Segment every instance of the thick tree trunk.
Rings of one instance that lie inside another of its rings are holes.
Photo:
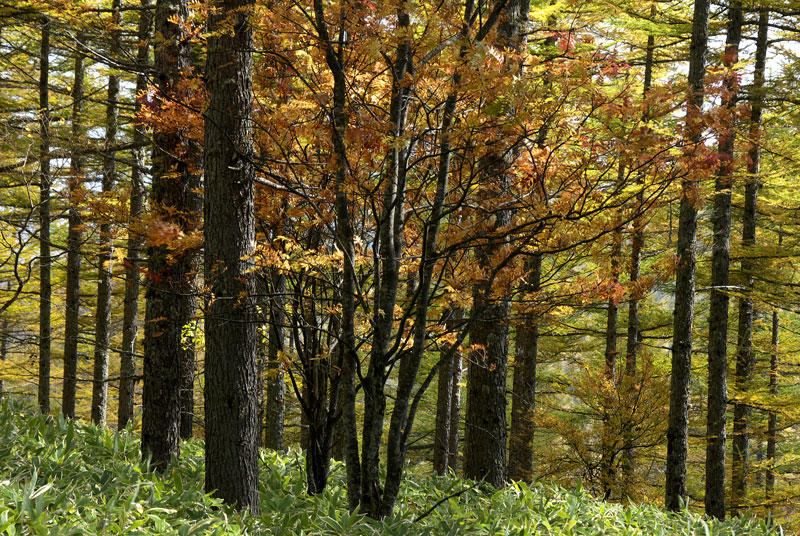
[[[478,246],[476,252],[479,267],[483,273],[483,279],[475,284],[473,290],[473,316],[470,332],[470,345],[483,349],[472,353],[468,370],[466,414],[465,421],[464,473],[466,477],[487,482],[498,488],[505,484],[507,464],[506,455],[506,385],[509,339],[508,315],[510,311],[510,301],[506,297],[495,299],[491,296],[495,275],[495,257],[503,247],[493,233],[510,223],[511,213],[507,210],[495,210],[492,215],[493,222],[487,232],[489,236],[488,243]],[[524,27],[529,15],[530,3],[526,0],[511,0],[505,5],[498,24],[497,45],[501,48],[518,49],[525,40]],[[500,203],[510,187],[509,170],[516,152],[500,151],[483,157],[480,164],[484,178],[494,185],[487,201]]]
[[[83,160],[76,150],[70,160],[69,195],[65,303],[65,337],[63,359],[64,363],[62,397],[62,415],[66,418],[75,418],[75,411],[77,380],[78,348],[80,309],[81,265],[82,227],[83,223],[80,213],[79,201],[82,187]],[[71,144],[74,148],[80,147],[84,133],[83,114],[85,59],[81,51],[76,51],[74,58],[74,74],[72,91]],[[78,36],[78,42],[82,42],[82,37]]]
[[[689,386],[691,371],[692,333],[694,314],[695,262],[697,215],[698,181],[691,173],[691,165],[689,165],[689,174],[682,182],[677,250],[677,262],[672,354],[672,367],[670,379],[670,404],[667,435],[667,459],[665,493],[665,508],[676,512],[687,498],[686,481],[688,446],[688,426],[690,399]],[[703,83],[708,35],[708,20],[710,4],[708,0],[695,0],[688,81],[687,118],[686,137],[690,152],[698,150],[701,143],[702,126],[701,115],[704,91]]]
[[[726,45],[723,61],[726,70],[722,106],[728,114],[724,132],[720,132],[718,149],[720,165],[716,175],[714,203],[712,218],[713,224],[712,266],[709,320],[708,365],[708,404],[706,442],[705,512],[708,516],[725,519],[725,495],[727,386],[727,341],[729,298],[728,294],[731,217],[731,196],[735,135],[735,123],[733,110],[738,92],[737,74],[736,67],[743,20],[741,4],[736,0],[730,3]]]
[[[51,261],[50,234],[50,191],[51,183],[50,158],[49,58],[50,54],[50,22],[47,17],[42,17],[41,34],[39,92],[39,124],[40,146],[39,154],[40,178],[39,222],[40,226],[39,242],[40,248],[39,270],[40,274],[39,333],[38,405],[43,414],[49,414],[50,410],[51,331]]]
[[[125,291],[123,309],[122,347],[120,354],[120,387],[118,417],[118,428],[123,429],[133,417],[136,379],[136,344],[138,329],[140,249],[142,245],[142,238],[137,232],[129,228],[125,272]],[[136,222],[141,216],[145,191],[144,179],[145,155],[145,147],[136,147],[133,154],[134,160],[131,175],[132,188],[130,198],[129,222]],[[151,0],[141,0],[141,8],[137,34],[138,39],[137,64],[142,68],[148,65],[150,36],[152,27]],[[137,123],[134,127],[133,140],[135,145],[144,145],[147,139],[144,127]],[[147,77],[143,72],[137,75],[136,90],[137,95],[147,90]],[[142,106],[137,98],[134,115],[138,116]]]
[[[110,215],[104,215],[99,228],[100,241],[98,257],[98,278],[95,329],[93,385],[91,412],[92,423],[105,425],[106,421],[110,343],[111,300],[112,294],[112,258],[113,248]],[[110,74],[108,80],[108,88],[106,110],[106,130],[104,142],[102,192],[104,196],[112,195],[116,182],[116,155],[112,148],[116,144],[119,116],[120,79],[118,75]],[[112,23],[116,29],[111,30],[112,42],[112,57],[121,57],[121,34],[118,28],[120,21],[120,0],[112,0]]]
[[[533,318],[531,314],[525,314],[523,324],[517,326],[511,416],[511,430],[510,434],[508,476],[510,480],[519,480],[530,484],[533,479],[533,443],[535,428],[535,394],[539,336],[538,320]],[[534,293],[539,291],[541,287],[542,254],[535,254],[526,262],[527,274],[519,290],[524,293]]]
[[[161,471],[165,470],[172,456],[178,456],[181,419],[181,403],[184,373],[183,366],[183,331],[185,320],[184,300],[192,291],[187,280],[192,267],[189,253],[183,252],[173,253],[167,245],[158,244],[148,247],[148,280],[146,297],[143,376],[142,454],[150,457],[155,468]],[[193,228],[195,215],[191,213],[191,182],[186,157],[187,142],[178,132],[157,128],[154,132],[153,169],[151,209],[165,226],[172,225],[183,231]],[[187,6],[183,0],[157,0],[155,18],[155,58],[154,69],[157,74],[158,90],[165,100],[170,99],[183,72],[189,65],[189,52],[179,23],[187,17]]]
[[[254,279],[250,267],[255,241],[253,142],[251,116],[253,111],[252,78],[253,31],[249,21],[254,7],[254,0],[221,0],[213,4],[219,10],[209,16],[209,33],[206,69],[209,101],[205,116],[205,281],[211,295],[206,312],[206,372],[205,395],[206,429],[206,489],[227,503],[254,513],[258,511],[258,458],[259,430],[257,400],[257,341]]]

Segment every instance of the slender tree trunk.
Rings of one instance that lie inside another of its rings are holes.
[[[688,174],[682,182],[677,250],[677,263],[672,354],[672,367],[670,379],[670,404],[667,435],[667,459],[665,493],[665,505],[668,510],[678,511],[687,497],[686,480],[688,445],[688,424],[690,400],[689,387],[691,372],[692,333],[694,315],[695,261],[697,216],[698,180],[692,174],[690,165]],[[701,113],[704,91],[703,83],[708,35],[708,22],[710,2],[706,0],[695,0],[689,64],[686,137],[690,151],[697,151],[701,143],[702,133]]]
[[[50,236],[50,192],[51,182],[50,159],[50,126],[49,81],[50,31],[50,22],[46,16],[42,18],[41,36],[39,92],[39,119],[40,149],[39,153],[40,179],[39,219],[40,227],[40,261],[39,348],[38,404],[42,414],[49,414],[50,410],[51,331],[51,259]]]
[[[773,515],[774,507],[772,500],[774,495],[775,481],[775,473],[774,469],[777,440],[777,413],[774,411],[770,411],[768,417],[767,442],[767,466],[765,478],[765,497],[770,515]],[[777,397],[778,376],[779,320],[779,315],[777,311],[773,311],[772,316],[772,327],[771,334],[772,350],[770,359],[769,386],[770,393],[773,397]]]
[[[734,110],[738,89],[736,65],[743,21],[741,4],[735,0],[730,3],[727,37],[723,63],[726,70],[722,106],[728,115],[724,131],[720,133],[718,150],[720,165],[716,175],[713,214],[713,238],[708,353],[708,396],[705,495],[705,511],[708,516],[724,519],[726,509],[725,498],[727,384],[727,341],[729,298],[728,294],[731,217],[731,197],[735,134]]]
[[[4,364],[7,359],[8,353],[9,325],[8,320],[3,319],[0,323],[0,364]],[[0,400],[5,396],[5,381],[0,378]]]
[[[636,374],[640,331],[639,304],[641,297],[641,292],[637,287],[641,266],[641,255],[644,244],[644,234],[645,220],[642,213],[644,204],[643,176],[639,175],[638,181],[640,190],[637,194],[637,207],[633,222],[632,240],[629,275],[631,290],[628,313],[628,322],[626,338],[626,351],[625,372],[626,384],[632,393],[635,384],[634,378]],[[633,486],[635,467],[634,439],[633,435],[634,417],[632,409],[630,419],[623,432],[624,450],[624,456],[621,465],[623,475],[625,496],[630,496]],[[643,97],[646,99],[651,87],[654,60],[655,38],[652,34],[648,36],[646,52],[643,86]],[[651,15],[655,17],[656,9],[654,4],[651,9]],[[650,115],[646,112],[645,117]]]
[[[118,428],[123,429],[133,417],[136,379],[136,343],[138,331],[138,316],[140,285],[139,281],[141,236],[129,227],[125,271],[125,291],[123,309],[122,348],[121,350],[119,407],[118,412]],[[145,164],[145,148],[137,147],[133,153],[134,164],[131,171],[132,188],[130,198],[130,211],[129,223],[136,222],[141,216],[145,191],[143,176]],[[138,29],[137,63],[142,69],[149,64],[149,47],[152,25],[151,0],[141,0],[141,8]],[[137,123],[134,127],[133,140],[135,145],[142,145],[148,140],[144,127]],[[140,94],[147,90],[147,77],[143,72],[137,75],[136,94]],[[141,104],[137,98],[134,115],[138,116],[141,109]]]
[[[538,320],[533,318],[531,314],[527,313],[523,324],[517,327],[516,348],[512,394],[511,425],[509,448],[509,463],[508,472],[509,479],[531,483],[533,479],[533,443],[535,428],[535,396],[539,333]],[[541,287],[542,254],[535,254],[526,262],[527,274],[519,290],[525,293],[534,293],[539,291]]]
[[[449,442],[448,465],[450,470],[453,474],[457,474],[458,469],[459,451],[459,436],[460,424],[461,402],[461,385],[463,373],[463,357],[460,347],[454,357],[452,364],[452,385],[449,434]]]
[[[451,344],[442,345],[440,356],[440,367],[438,373],[438,385],[434,449],[434,471],[440,475],[446,474],[451,465],[451,439],[453,419],[453,400],[458,385],[454,383],[454,367],[460,367],[460,351],[459,346]],[[452,303],[445,313],[445,325],[447,333],[454,334],[463,320],[464,309]]]
[[[109,355],[112,285],[112,258],[113,248],[110,215],[104,215],[99,227],[100,241],[98,257],[98,281],[95,330],[93,386],[91,412],[92,423],[105,425],[107,408]],[[116,143],[118,127],[120,84],[119,75],[111,74],[108,79],[108,89],[106,109],[106,133],[104,141],[102,195],[109,196],[114,190],[116,179],[116,156],[112,148]],[[115,27],[111,30],[112,42],[111,57],[120,57],[121,52],[120,9],[120,0],[113,0],[112,5],[112,23]]]
[[[601,441],[601,485],[605,499],[610,499],[616,478],[614,464],[616,454],[619,431],[615,423],[621,422],[608,411],[616,399],[617,383],[617,354],[618,306],[617,299],[613,296],[608,299],[607,306],[608,310],[607,315],[604,378],[608,394],[611,398],[605,406],[603,414],[603,425]],[[616,286],[619,282],[619,258],[621,254],[621,245],[622,241],[621,222],[617,221],[615,230],[612,234],[613,242],[611,256],[612,284]],[[622,182],[624,175],[624,167],[620,164],[619,175],[619,182]]]
[[[755,246],[758,192],[760,184],[760,154],[759,137],[763,106],[766,57],[768,42],[768,10],[760,9],[759,26],[749,132],[753,141],[748,152],[747,165],[747,179],[745,187],[745,204],[743,213],[742,240],[744,255],[741,265],[744,282],[744,295],[739,301],[739,312],[735,377],[736,389],[740,397],[746,395],[751,388],[750,384],[755,366],[755,354],[753,350],[753,304],[752,293],[754,285],[754,277],[755,263],[747,258],[749,251]],[[750,418],[751,408],[747,402],[736,401],[734,405],[734,411],[731,486],[731,499],[732,515],[739,515],[739,509],[745,502],[747,495],[747,476],[749,468]]]
[[[284,448],[284,429],[285,391],[281,355],[284,350],[285,296],[287,291],[286,276],[277,269],[273,269],[270,274],[271,286],[271,294],[269,304],[269,313],[270,317],[267,356],[266,422],[265,437],[265,447],[281,452]]]
[[[185,303],[193,293],[189,280],[193,269],[192,254],[187,251],[172,251],[168,245],[156,244],[148,247],[148,276],[144,330],[142,454],[150,457],[156,470],[165,470],[171,458],[179,456],[179,439],[181,432],[182,393],[185,388],[184,351],[184,328],[188,319]],[[187,142],[179,132],[158,127],[154,132],[153,169],[151,210],[165,227],[171,226],[186,232],[196,227],[193,184],[188,164]],[[169,102],[177,88],[177,84],[189,63],[189,49],[179,22],[187,18],[187,6],[184,0],[157,0],[155,16],[155,58],[154,69],[157,74],[159,97]]]
[[[82,187],[83,160],[76,150],[70,161],[68,225],[67,248],[67,272],[66,277],[64,362],[62,401],[62,413],[65,418],[75,418],[80,308],[81,266],[82,227],[83,223],[80,213],[79,201]],[[78,50],[74,57],[74,75],[72,91],[71,144],[74,149],[80,147],[84,129],[82,116],[83,112],[85,65],[84,55]],[[80,35],[77,40],[80,44],[84,40]]]
[[[207,87],[210,97],[205,116],[205,281],[212,297],[206,310],[206,372],[205,395],[206,427],[206,452],[205,489],[229,504],[255,513],[259,511],[258,481],[258,454],[259,434],[257,390],[255,286],[250,264],[255,242],[253,139],[251,117],[253,109],[252,80],[253,31],[249,21],[255,5],[254,0],[221,0],[214,3],[219,10],[211,14],[208,21]]]

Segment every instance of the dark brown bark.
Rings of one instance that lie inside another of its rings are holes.
[[[4,364],[7,359],[8,355],[9,324],[8,320],[3,319],[0,323],[0,364]],[[5,380],[0,378],[0,400],[5,394]]]
[[[614,464],[618,449],[617,446],[619,433],[618,424],[620,420],[615,418],[608,410],[616,401],[617,381],[617,356],[618,306],[617,299],[613,296],[607,300],[607,313],[604,376],[607,392],[610,398],[604,406],[602,418],[600,476],[603,494],[605,499],[610,499],[615,484],[616,476]],[[619,282],[619,258],[621,254],[622,236],[621,222],[617,221],[615,230],[612,234],[611,267],[612,284],[616,286]],[[620,163],[619,174],[620,184],[624,177],[624,167]]]
[[[438,383],[433,462],[435,472],[440,475],[444,475],[452,466],[450,458],[451,454],[451,434],[457,434],[457,429],[453,432],[452,427],[454,421],[452,413],[454,406],[453,402],[458,385],[454,383],[455,376],[454,367],[460,366],[460,347],[453,344],[443,344],[440,353],[440,365],[438,373]],[[464,309],[456,305],[451,305],[444,314],[446,331],[451,334],[456,332],[463,320]]]
[[[642,250],[644,246],[644,235],[645,219],[642,213],[644,209],[644,197],[643,178],[641,174],[636,181],[640,188],[636,198],[637,207],[633,222],[629,277],[632,290],[629,302],[626,342],[625,377],[628,385],[632,387],[635,383],[633,379],[636,374],[638,356],[640,347],[639,343],[640,331],[639,304],[641,297],[641,292],[636,286],[640,276]],[[623,475],[623,494],[630,497],[633,487],[635,468],[634,460],[633,415],[631,415],[631,421],[626,424],[623,431],[624,453],[621,463],[621,468]],[[651,88],[654,59],[655,39],[652,34],[648,36],[646,52],[643,86],[643,97],[646,98]],[[651,9],[651,16],[656,16],[656,8],[654,4]],[[645,117],[650,115],[645,111]]]
[[[502,246],[492,235],[510,223],[511,213],[507,210],[493,210],[493,222],[486,230],[489,240],[476,248],[476,257],[483,277],[473,286],[472,322],[469,332],[471,346],[482,349],[471,353],[468,369],[464,456],[464,475],[475,480],[483,480],[498,488],[505,484],[507,467],[506,452],[506,384],[508,361],[510,300],[506,297],[493,299],[492,291],[495,275],[495,257],[501,254]],[[528,19],[530,5],[527,0],[511,0],[504,5],[498,26],[497,45],[501,48],[519,49],[525,38],[521,30]],[[480,161],[483,177],[494,185],[486,198],[487,206],[497,203],[507,195],[510,184],[509,170],[516,152],[499,149],[497,153],[490,153]]]
[[[267,355],[265,447],[281,452],[284,448],[284,432],[285,390],[281,354],[284,350],[285,297],[287,289],[285,274],[274,268],[270,273],[271,293],[269,300],[269,314]]]
[[[209,15],[208,28],[209,32],[206,69],[209,100],[205,115],[205,282],[210,291],[206,314],[206,381],[205,385],[206,449],[205,489],[229,504],[256,513],[259,509],[258,482],[258,456],[259,434],[257,390],[255,284],[250,264],[255,242],[253,139],[251,117],[253,112],[252,71],[253,31],[249,21],[254,7],[254,0],[223,0],[213,3],[217,11]]]
[[[459,457],[459,440],[461,403],[461,383],[464,369],[462,352],[459,349],[452,363],[452,386],[449,435],[449,442],[448,465],[450,470],[453,474],[457,474]]]
[[[682,180],[677,250],[677,262],[672,353],[672,367],[670,379],[670,404],[667,435],[667,457],[665,495],[665,508],[676,512],[687,498],[686,481],[688,446],[688,424],[690,400],[689,387],[691,372],[692,332],[694,316],[695,262],[697,216],[698,180],[690,173]],[[686,138],[689,151],[697,151],[701,142],[702,127],[701,114],[704,92],[703,82],[707,49],[709,6],[709,0],[695,0],[689,64]]]
[[[108,393],[108,376],[110,345],[111,300],[112,292],[112,258],[113,248],[110,215],[101,215],[99,229],[100,243],[97,257],[98,269],[97,301],[96,308],[93,383],[91,413],[92,423],[105,425]],[[116,154],[113,148],[116,144],[119,119],[119,110],[120,80],[118,75],[110,74],[108,78],[108,87],[106,109],[106,131],[104,141],[102,187],[102,196],[110,196],[114,190],[116,181]],[[121,57],[121,32],[118,26],[120,22],[120,0],[114,0],[111,7],[113,28],[110,32],[112,39],[111,57],[116,58]]]
[[[533,479],[533,442],[535,430],[535,395],[538,354],[539,332],[538,320],[530,314],[524,314],[524,322],[517,327],[516,340],[516,353],[514,361],[514,372],[512,392],[511,427],[509,449],[508,476],[510,480],[519,480],[530,484]],[[527,274],[520,287],[522,293],[534,293],[539,291],[541,287],[542,254],[535,254],[526,262]]]
[[[747,179],[745,185],[745,202],[742,217],[742,244],[745,252],[740,266],[744,282],[743,296],[739,300],[739,309],[735,377],[736,389],[740,396],[747,396],[755,367],[755,354],[753,348],[753,320],[754,310],[752,294],[754,286],[755,263],[747,257],[747,251],[755,246],[758,196],[760,181],[760,152],[759,139],[764,99],[764,81],[768,40],[768,12],[764,8],[760,12],[755,71],[749,130],[752,140],[747,159]],[[747,480],[749,469],[750,429],[750,419],[751,409],[749,403],[736,400],[734,404],[731,475],[731,515],[738,515],[747,498]]]
[[[142,454],[150,457],[155,468],[164,471],[173,456],[178,457],[182,416],[181,412],[186,373],[184,369],[185,349],[184,328],[190,319],[186,304],[193,294],[191,280],[196,269],[191,251],[172,251],[168,245],[157,244],[148,247],[148,274],[144,331]],[[152,191],[150,205],[154,215],[166,226],[171,225],[185,233],[196,229],[197,209],[196,193],[192,191],[195,185],[188,162],[188,143],[179,132],[156,127],[154,134]],[[166,100],[181,97],[173,94],[177,83],[189,64],[189,51],[179,22],[186,19],[188,9],[184,0],[157,0],[155,16],[155,61],[154,66],[159,94]]]
[[[706,436],[705,511],[708,516],[724,519],[726,510],[725,496],[727,386],[727,355],[729,263],[731,220],[731,196],[735,135],[735,124],[733,110],[737,99],[738,89],[736,65],[741,37],[743,18],[741,4],[735,0],[729,6],[727,37],[723,63],[726,71],[723,89],[722,106],[729,118],[719,134],[718,153],[721,162],[716,174],[714,204],[712,216],[713,230],[711,289],[709,316],[708,368],[708,403]]]
[[[49,414],[50,410],[51,331],[51,264],[50,231],[50,191],[51,183],[50,158],[50,114],[49,91],[50,22],[47,17],[42,17],[39,79],[39,128],[40,146],[39,150],[40,184],[39,217],[40,231],[39,235],[40,255],[39,262],[40,284],[39,321],[39,359],[38,382],[38,404],[42,414]]]
[[[131,171],[131,181],[132,185],[129,203],[129,224],[125,271],[125,291],[123,309],[122,347],[120,353],[120,384],[118,418],[118,428],[123,429],[133,417],[136,379],[136,346],[138,331],[138,317],[140,286],[139,276],[140,264],[140,251],[143,242],[141,236],[130,228],[130,224],[136,222],[140,217],[142,212],[145,189],[143,174],[145,163],[145,145],[147,138],[144,126],[137,123],[134,127],[133,140],[137,147],[133,152],[134,164]],[[149,48],[152,25],[151,0],[142,0],[137,33],[138,42],[137,55],[137,64],[143,67],[149,64]],[[137,96],[147,90],[147,78],[144,73],[137,74],[136,89]],[[141,102],[137,98],[135,106],[135,116],[141,111]]]
[[[777,442],[777,413],[771,410],[768,415],[767,442],[767,467],[765,477],[765,497],[767,504],[768,511],[772,514],[775,506],[771,503],[774,495],[775,481],[775,472],[774,468]],[[772,396],[776,397],[778,393],[778,380],[779,344],[779,315],[777,311],[773,311],[772,316],[772,324],[771,335],[772,349],[770,358],[769,381],[769,391]]]
[[[64,362],[62,397],[62,415],[67,418],[74,418],[76,397],[80,306],[81,268],[82,260],[81,251],[83,222],[78,204],[81,196],[83,165],[83,159],[76,150],[70,159],[67,253],[66,266],[67,264],[65,299],[65,337],[63,358]],[[84,135],[83,114],[85,59],[81,51],[76,51],[74,58],[74,74],[72,92],[71,141],[72,147],[79,147]],[[82,37],[78,36],[78,41],[82,42]]]

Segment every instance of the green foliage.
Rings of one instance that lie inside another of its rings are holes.
[[[567,490],[552,486],[514,486],[490,494],[454,477],[428,477],[406,482],[395,515],[379,523],[347,510],[343,466],[335,464],[331,485],[320,496],[306,497],[302,458],[296,453],[284,457],[273,452],[262,452],[261,487],[261,516],[239,515],[203,492],[202,444],[197,441],[183,443],[181,460],[165,476],[153,475],[140,459],[138,437],[130,429],[116,433],[72,421],[40,417],[9,401],[0,404],[0,433],[5,439],[0,447],[0,535],[51,534],[211,535],[261,534],[292,535],[399,535],[520,534],[599,535],[604,534],[637,535],[713,534],[748,535],[782,534],[779,529],[770,530],[765,522],[738,520],[720,523],[691,514],[667,514],[651,506],[623,506],[595,500],[581,489]]]

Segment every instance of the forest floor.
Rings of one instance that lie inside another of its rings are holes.
[[[128,430],[116,433],[78,422],[44,418],[18,403],[2,402],[0,412],[0,535],[112,535],[116,534],[169,536],[262,534],[289,535],[539,535],[747,535],[783,534],[779,528],[770,529],[765,522],[735,520],[719,523],[691,513],[668,514],[652,506],[624,506],[596,500],[582,490],[566,490],[552,486],[514,486],[492,492],[456,477],[427,477],[407,479],[394,516],[379,522],[348,512],[343,467],[335,462],[329,486],[323,494],[311,498],[306,494],[302,454],[295,452],[284,455],[262,450],[261,485],[261,515],[238,514],[204,493],[202,441],[183,442],[181,460],[164,475],[153,475],[141,460],[138,434]]]

